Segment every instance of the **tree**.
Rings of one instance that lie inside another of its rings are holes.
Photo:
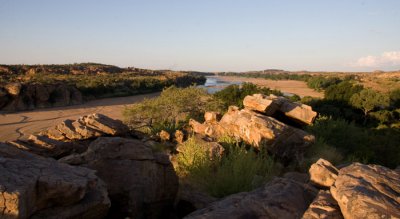
[[[344,81],[337,84],[335,84],[328,87],[325,91],[325,97],[327,100],[331,100],[341,102],[349,103],[350,99],[354,94],[359,92],[363,89],[363,85],[354,85],[349,81]]]
[[[364,113],[365,118],[364,123],[366,122],[366,118],[369,112],[379,107],[385,107],[389,105],[389,100],[388,96],[382,94],[371,89],[364,89],[360,92],[355,94],[351,97],[350,102],[354,107],[361,109]]]
[[[390,102],[391,106],[395,107],[396,108],[400,108],[400,88],[393,90],[390,92]]]

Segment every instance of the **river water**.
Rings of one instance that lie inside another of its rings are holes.
[[[208,76],[207,78],[206,76],[206,81],[204,85],[198,86],[201,87],[206,88],[207,92],[211,94],[213,94],[227,87],[227,86],[235,84],[235,85],[239,85],[243,83],[244,82],[237,82],[239,81],[234,82],[230,82],[221,80],[221,79],[214,76]]]

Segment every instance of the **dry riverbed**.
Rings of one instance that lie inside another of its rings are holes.
[[[299,95],[301,97],[308,96],[320,98],[323,98],[324,94],[322,92],[318,92],[308,87],[306,83],[302,81],[288,80],[271,80],[259,78],[233,77],[235,76],[219,76],[215,78],[217,78],[220,80],[228,82],[249,82],[257,85],[260,86],[268,87],[272,89],[276,89],[285,92]]]
[[[30,134],[38,132],[58,124],[67,119],[76,119],[87,114],[100,113],[115,119],[123,119],[122,112],[126,105],[141,101],[145,98],[151,98],[159,95],[159,93],[153,93],[149,94],[139,95],[125,97],[108,98],[90,101],[81,105],[44,109],[40,109],[31,111],[12,113],[0,113],[0,141],[4,141],[28,138]]]

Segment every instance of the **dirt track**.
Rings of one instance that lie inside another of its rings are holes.
[[[151,98],[159,95],[159,93],[150,93],[152,94],[138,95],[126,97],[108,98],[91,101],[81,105],[44,109],[40,109],[31,111],[12,113],[0,113],[0,141],[4,141],[28,138],[30,134],[35,133],[55,125],[67,119],[76,119],[81,116],[93,113],[100,113],[115,119],[122,119],[122,111],[126,105],[141,101],[145,98]]]

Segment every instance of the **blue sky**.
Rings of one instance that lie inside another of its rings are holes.
[[[400,0],[304,0],[248,1],[222,0],[152,0],[132,1],[71,0],[0,0],[0,64],[45,64],[91,62],[156,69],[215,71],[241,71],[274,68],[292,70],[358,71],[382,69],[387,70],[400,70]]]

